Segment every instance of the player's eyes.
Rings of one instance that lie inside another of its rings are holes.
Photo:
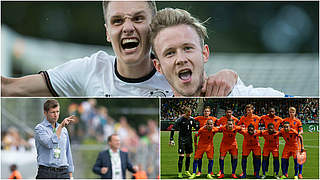
[[[169,58],[170,57],[171,57],[175,54],[174,51],[169,51],[165,53],[165,57]]]
[[[137,23],[142,22],[143,22],[144,18],[145,20],[144,16],[137,16],[133,18],[134,23],[135,22],[139,22]]]
[[[193,49],[193,47],[189,46],[187,46],[183,48],[185,49],[183,50],[188,51]]]
[[[119,25],[123,23],[123,19],[119,18],[114,18],[116,19],[112,19],[111,24],[115,25]]]

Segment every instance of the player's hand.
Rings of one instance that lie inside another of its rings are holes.
[[[169,146],[174,146],[175,144],[175,142],[173,140],[169,142]]]
[[[64,127],[65,127],[69,125],[70,123],[75,121],[75,117],[76,116],[72,115],[68,117],[63,120],[61,124],[63,128]]]
[[[237,82],[238,77],[237,73],[233,71],[228,69],[223,69],[225,70],[222,70],[213,75],[211,75],[208,77],[206,79],[203,85],[202,89],[202,93],[206,95],[204,96],[226,96],[230,93]]]
[[[108,171],[108,167],[102,167],[101,170],[101,174],[106,174]]]

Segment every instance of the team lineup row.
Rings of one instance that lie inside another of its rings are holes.
[[[263,137],[265,141],[263,149],[262,172],[262,178],[265,178],[268,170],[270,152],[273,156],[274,176],[279,179],[279,170],[280,166],[279,159],[279,137],[281,136],[286,142],[282,153],[281,162],[282,178],[288,178],[289,157],[293,156],[294,162],[294,179],[302,178],[302,170],[304,158],[300,159],[300,155],[305,155],[302,143],[302,138],[301,134],[303,133],[302,124],[300,120],[296,118],[296,110],[293,106],[289,108],[289,117],[284,119],[276,116],[274,107],[269,109],[269,114],[260,117],[254,114],[254,105],[248,104],[245,109],[246,115],[242,116],[239,120],[232,115],[232,109],[226,109],[226,115],[217,120],[215,117],[210,116],[211,109],[208,105],[204,110],[204,116],[200,116],[193,118],[191,116],[191,110],[188,106],[184,108],[184,114],[176,120],[174,125],[171,130],[170,139],[170,145],[174,145],[174,130],[179,131],[178,150],[179,157],[178,164],[178,177],[183,179],[182,170],[182,166],[185,153],[186,155],[185,167],[186,171],[185,174],[191,179],[195,178],[201,175],[202,159],[203,154],[206,153],[208,160],[208,173],[207,178],[212,179],[214,174],[212,173],[214,149],[213,146],[213,138],[216,132],[223,132],[223,137],[220,146],[220,155],[219,160],[220,170],[216,178],[224,178],[224,160],[227,153],[229,152],[231,156],[232,172],[232,178],[237,178],[235,172],[237,165],[238,147],[235,134],[239,133],[244,136],[242,147],[242,162],[241,160],[242,172],[239,178],[246,178],[247,158],[252,150],[254,173],[255,178],[261,178],[259,174],[261,165],[261,149],[259,141],[259,136]],[[193,173],[189,173],[190,159],[193,152],[192,130],[198,130],[194,137],[194,146],[195,152],[193,164]],[[197,166],[199,170],[196,174]],[[197,142],[198,136],[200,140]]]

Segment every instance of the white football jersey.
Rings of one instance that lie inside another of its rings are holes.
[[[238,80],[232,91],[228,96],[229,97],[283,97],[286,95],[282,92],[278,91],[271,88],[254,88],[252,85],[246,86],[244,84],[238,76]]]
[[[121,76],[116,69],[116,62],[115,57],[108,54],[102,51],[99,51],[91,56],[73,60],[58,66],[45,72],[44,73],[49,88],[52,94],[58,96],[80,96],[103,97],[119,97],[123,96],[142,97],[140,96],[149,97],[172,97],[173,93],[169,85],[164,76],[159,73],[154,69],[150,74],[142,78],[136,79],[128,79]]]
[[[88,57],[72,60],[47,71],[42,72],[46,80],[46,82],[50,91],[54,96],[69,97],[83,96],[96,97],[125,97],[129,96],[134,97],[173,97],[173,92],[165,77],[155,70],[155,69],[145,77],[137,79],[129,79],[121,76],[116,69],[116,58],[102,51],[100,51]],[[229,96],[230,97],[246,97],[255,96],[259,97],[263,96],[274,97],[284,97],[284,93],[275,90],[271,88],[254,88],[251,86],[245,86],[238,76],[237,82]]]

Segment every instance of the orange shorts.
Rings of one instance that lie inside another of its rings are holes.
[[[242,150],[242,154],[243,156],[247,156],[250,154],[251,150],[255,156],[261,156],[261,148],[260,146],[256,146],[252,147],[243,146]]]
[[[294,150],[291,146],[290,148],[286,146],[285,146],[283,151],[282,154],[282,158],[289,159],[290,155],[291,156],[295,159],[297,158],[297,154],[298,148],[294,148]]]
[[[207,154],[207,158],[209,159],[213,159],[214,153],[214,149],[211,145],[211,147],[201,148],[201,147],[196,150],[194,158],[197,159],[203,158],[202,157],[205,152]]]
[[[279,157],[279,148],[275,148],[265,147],[263,149],[263,156],[269,156],[270,153],[272,153],[273,157]]]
[[[238,154],[238,148],[237,144],[235,145],[230,145],[232,146],[228,145],[222,144],[220,146],[220,156],[224,156],[222,157],[226,156],[227,152],[228,152],[233,156],[237,156]]]

